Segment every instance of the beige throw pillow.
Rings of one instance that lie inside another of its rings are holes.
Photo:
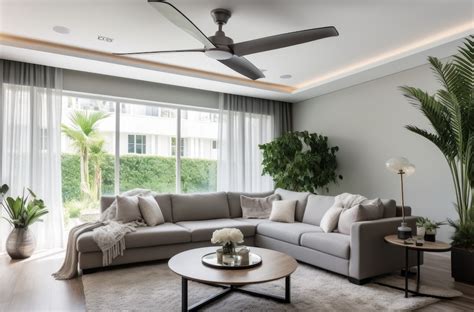
[[[271,213],[272,209],[272,203],[275,201],[280,199],[280,197],[277,193],[263,198],[255,198],[249,197],[242,195],[240,196],[240,200],[242,211],[242,217],[249,219],[268,219]]]
[[[320,223],[320,227],[323,231],[327,233],[332,232],[335,230],[338,225],[338,223],[339,217],[343,209],[342,207],[334,206],[332,206],[332,207],[328,209],[322,218]]]
[[[122,196],[118,195],[116,198],[117,206],[117,211],[116,220],[125,223],[134,221],[142,219],[142,216],[140,212],[139,205],[139,201],[138,196]]]
[[[279,201],[274,201],[272,204],[272,208],[269,220],[278,222],[293,223],[295,222],[295,212],[297,200],[281,200]]]
[[[138,196],[139,204],[139,209],[144,219],[148,226],[152,226],[159,225],[164,223],[164,217],[160,208],[155,198],[151,196]]]

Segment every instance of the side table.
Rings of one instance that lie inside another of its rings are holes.
[[[388,243],[397,246],[405,248],[405,289],[404,287],[405,294],[405,298],[407,298],[409,292],[415,295],[420,296],[429,296],[419,293],[420,284],[420,261],[421,253],[425,251],[430,252],[446,252],[451,250],[451,245],[443,242],[438,241],[434,242],[424,241],[422,246],[417,246],[414,242],[411,244],[407,244],[404,240],[398,239],[396,234],[392,235],[384,236],[384,240]],[[417,275],[416,290],[412,291],[408,289],[408,279],[409,265],[408,258],[409,250],[415,250],[417,253]],[[403,290],[397,287],[391,287]],[[435,295],[430,297],[436,297]]]

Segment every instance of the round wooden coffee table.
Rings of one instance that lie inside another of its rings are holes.
[[[397,246],[405,248],[405,289],[404,287],[405,294],[405,298],[407,298],[409,292],[414,294],[418,296],[427,296],[432,297],[439,298],[443,299],[443,297],[439,297],[432,295],[426,295],[419,292],[420,286],[421,271],[420,270],[420,260],[422,251],[433,252],[445,252],[451,250],[451,245],[447,244],[448,243],[438,241],[434,242],[424,241],[422,245],[418,246],[414,243],[408,244],[403,239],[398,239],[397,235],[389,235],[384,237],[384,240],[388,243]],[[416,290],[414,291],[409,290],[408,285],[408,279],[409,267],[408,254],[409,250],[413,250],[417,252],[417,277]],[[400,288],[393,286],[389,287],[400,289]]]
[[[218,247],[206,247],[185,251],[176,255],[169,260],[168,265],[171,270],[182,277],[182,311],[195,311],[212,302],[234,291],[275,300],[285,303],[289,303],[291,299],[290,294],[290,275],[297,269],[297,263],[295,259],[283,253],[266,249],[254,247],[250,247],[252,252],[262,257],[262,262],[259,266],[247,269],[219,269],[209,267],[203,264],[201,260],[202,256],[215,251]],[[216,286],[224,288],[224,290],[214,295],[199,302],[188,308],[188,280]],[[285,277],[285,296],[283,297],[252,291],[240,288],[245,285],[263,283],[280,279]]]

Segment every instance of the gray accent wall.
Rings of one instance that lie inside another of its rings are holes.
[[[420,112],[409,104],[397,87],[403,85],[416,86],[433,93],[439,85],[432,74],[428,64],[371,81],[297,103],[293,105],[293,124],[295,130],[307,130],[328,136],[331,144],[338,145],[340,149],[337,155],[340,171],[344,178],[337,186],[331,185],[330,190],[331,195],[346,192],[361,194],[371,198],[393,198],[400,202],[400,178],[385,169],[385,160],[395,156],[405,156],[417,167],[414,175],[405,178],[405,203],[413,208],[413,215],[424,216],[440,221],[448,218],[456,218],[454,207],[455,195],[448,166],[440,151],[430,142],[404,129],[405,124],[413,124],[429,129],[427,120]],[[438,233],[441,240],[448,240],[452,232],[450,226],[442,226]]]
[[[137,80],[91,73],[64,69],[64,78],[63,86],[64,90],[103,95],[143,100],[185,105],[217,109],[219,104],[219,93],[208,91],[182,87]]]

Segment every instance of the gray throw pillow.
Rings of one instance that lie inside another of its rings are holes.
[[[240,197],[240,202],[242,210],[242,217],[249,219],[268,219],[272,210],[272,203],[275,201],[280,199],[280,197],[277,193],[263,198],[255,198],[249,197],[242,195]]]
[[[139,201],[138,196],[122,196],[118,195],[116,198],[117,206],[117,211],[116,220],[125,223],[143,219],[141,214],[139,207]]]
[[[338,232],[345,234],[350,235],[350,231],[353,223],[363,221],[367,221],[379,219],[383,216],[383,206],[380,200],[376,200],[371,201],[367,201],[367,203],[363,203],[352,207],[348,209],[344,209],[341,213],[339,217],[338,226]]]
[[[153,196],[149,195],[149,196],[138,196],[139,204],[139,209],[144,219],[148,226],[152,226],[159,225],[164,223],[164,217],[160,208],[156,200]]]
[[[364,209],[364,213],[367,217],[368,219],[366,220],[375,220],[383,218],[384,214],[384,205],[381,199],[379,198],[375,198],[377,199],[365,200],[360,204],[362,205]]]
[[[297,200],[280,200],[272,202],[272,208],[269,220],[277,222],[294,223],[295,221],[295,215]]]

